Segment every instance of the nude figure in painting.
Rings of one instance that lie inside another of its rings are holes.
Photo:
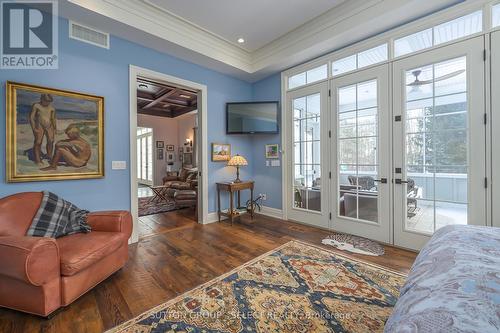
[[[41,148],[44,136],[46,136],[46,148],[48,157],[52,157],[53,153],[54,140],[56,132],[56,111],[52,104],[53,99],[50,94],[41,94],[40,102],[33,104],[29,117],[30,124],[34,135],[34,144],[33,148],[34,160],[36,164],[40,165],[42,164],[41,155]]]
[[[52,170],[56,170],[59,164],[74,167],[82,167],[86,165],[91,156],[91,146],[87,141],[80,137],[80,130],[74,125],[69,125],[65,131],[68,138],[57,142],[55,146],[55,153],[51,160],[50,166],[39,169],[43,171]]]

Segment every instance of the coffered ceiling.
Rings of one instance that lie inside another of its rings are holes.
[[[263,0],[66,0],[60,2],[60,12],[63,16],[157,50],[251,82],[319,56],[341,48],[462,1],[456,0]],[[236,43],[239,37],[246,39],[244,44]]]

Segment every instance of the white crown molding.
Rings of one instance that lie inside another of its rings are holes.
[[[81,7],[133,27],[149,34],[191,50],[249,73],[252,73],[251,57],[250,53],[213,34],[206,31],[164,10],[160,10],[148,1],[136,0],[68,0],[68,1]]]
[[[66,0],[70,3],[99,14],[121,24],[121,29],[116,29],[121,37],[158,50],[251,81],[255,81],[275,72],[280,71],[324,54],[367,38],[455,3],[460,0],[439,0],[422,2],[421,0],[352,0],[346,1],[255,51],[249,52],[229,41],[147,0]]]

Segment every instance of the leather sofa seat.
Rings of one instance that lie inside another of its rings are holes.
[[[61,271],[61,275],[66,276],[71,276],[83,270],[116,251],[126,241],[123,234],[118,233],[110,234],[107,232],[94,231],[87,234],[79,233],[60,238],[56,240],[60,251]]]

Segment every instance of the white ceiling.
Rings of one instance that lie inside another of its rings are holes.
[[[250,52],[258,49],[347,0],[210,0],[148,0],[148,2],[155,5],[158,9],[167,11],[240,47]],[[241,37],[245,39],[245,44],[238,44],[237,39]]]
[[[462,2],[464,6],[475,6],[488,0],[207,0],[59,0],[59,13],[66,18],[159,51],[250,82],[254,82],[270,75],[336,50],[340,49],[401,25]],[[234,41],[241,36],[247,40],[243,48]]]

